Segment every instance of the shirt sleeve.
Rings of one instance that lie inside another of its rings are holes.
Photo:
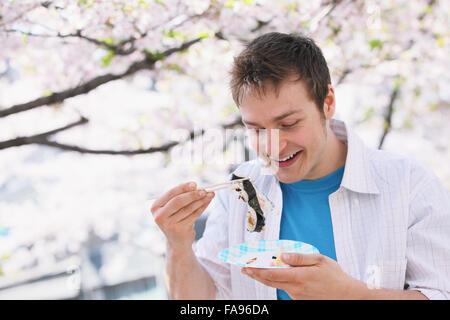
[[[406,283],[409,290],[417,290],[430,299],[450,299],[450,204],[449,193],[433,173],[418,164],[413,170],[411,176],[410,211],[407,241],[407,258]]]
[[[218,256],[220,251],[228,247],[228,230],[227,195],[225,190],[216,192],[213,209],[209,212],[203,235],[194,245],[194,251],[199,262],[211,277],[215,284],[216,288],[216,300],[227,300],[232,299],[231,294],[231,278],[229,265],[221,261]]]

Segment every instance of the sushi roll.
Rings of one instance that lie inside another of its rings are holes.
[[[274,205],[266,196],[259,192],[255,189],[257,193],[257,198],[260,205],[264,213],[273,213],[275,208]]]
[[[260,201],[268,200],[260,194],[258,194],[252,183],[248,180],[242,180],[244,181],[239,181],[235,187],[235,189],[239,194],[239,199],[241,199],[249,205],[250,209],[247,213],[247,230],[250,232],[261,232],[265,224],[265,220],[264,213],[262,207],[260,203]],[[242,179],[242,177],[237,176],[233,174],[231,180]],[[265,201],[264,204],[268,204],[270,201]]]
[[[254,232],[255,231],[258,219],[257,215],[254,210],[251,209],[247,211],[247,216],[246,214],[247,222],[246,227],[247,231],[252,232]],[[262,229],[261,230],[262,232]]]

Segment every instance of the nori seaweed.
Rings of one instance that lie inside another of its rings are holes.
[[[261,232],[261,231],[265,224],[265,219],[264,214],[259,203],[258,199],[256,195],[256,191],[252,184],[249,180],[245,180],[243,181],[242,181],[244,189],[248,196],[248,204],[255,212],[257,217],[256,222],[255,228],[252,232]],[[242,179],[244,177],[235,176],[237,175],[232,174],[232,180]]]

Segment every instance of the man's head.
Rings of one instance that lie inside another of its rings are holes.
[[[281,182],[290,183],[304,179],[315,179],[324,170],[325,162],[324,156],[328,147],[327,133],[328,129],[327,120],[333,116],[335,103],[328,67],[320,49],[315,44],[313,40],[296,34],[268,33],[257,38],[251,42],[235,60],[231,73],[231,89],[233,98],[240,109],[244,124],[250,129],[279,129],[279,154],[268,154],[272,159],[280,160],[296,154],[292,160],[276,162],[279,166],[277,176]]]

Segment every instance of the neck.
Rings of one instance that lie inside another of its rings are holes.
[[[332,130],[327,126],[329,140],[330,142],[330,147],[328,151],[329,156],[330,160],[329,166],[330,168],[329,173],[333,172],[345,165],[347,154],[347,147],[344,143],[340,141]]]
[[[327,124],[327,140],[321,156],[322,160],[317,166],[314,171],[317,172],[314,176],[314,178],[307,178],[307,180],[318,179],[326,176],[344,166],[346,161],[347,153],[347,146],[339,140],[335,134]]]

